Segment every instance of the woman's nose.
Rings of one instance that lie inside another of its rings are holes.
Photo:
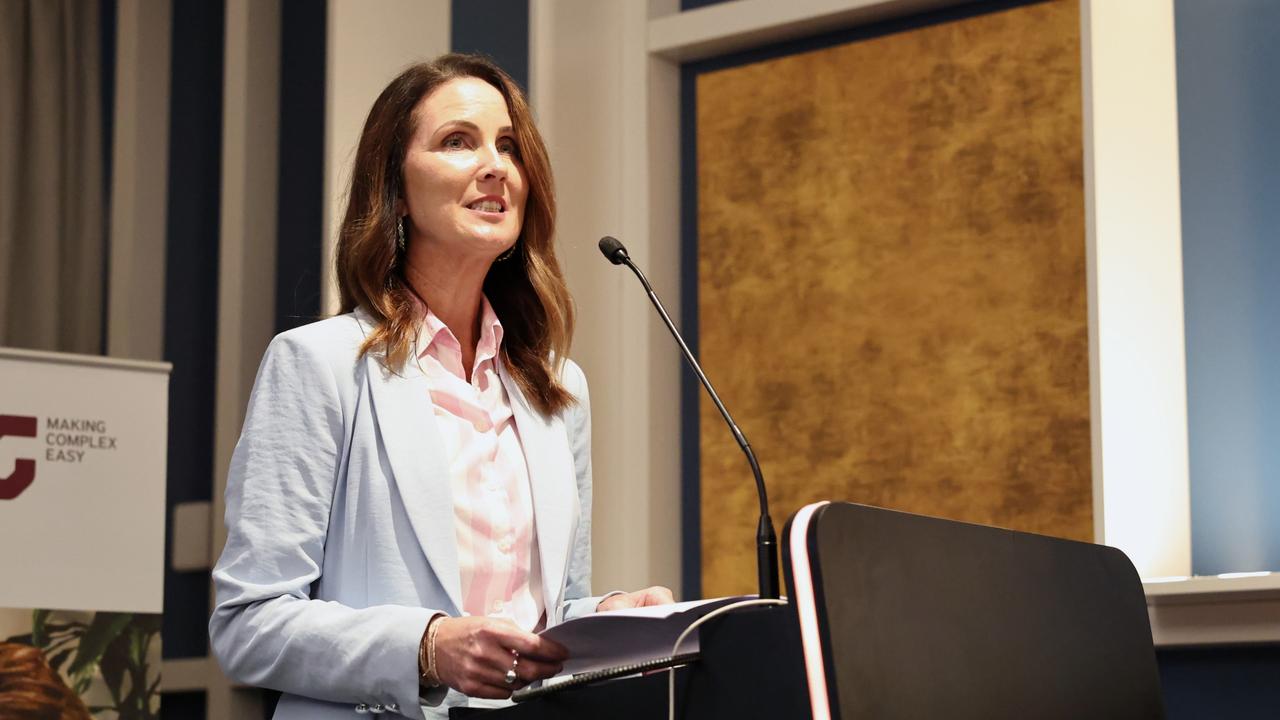
[[[492,145],[484,145],[481,151],[482,155],[482,177],[486,179],[496,179],[505,180],[508,173],[508,158]]]

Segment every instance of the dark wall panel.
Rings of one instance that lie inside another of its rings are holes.
[[[451,8],[451,49],[458,52],[482,53],[493,59],[524,88],[528,90],[529,44],[529,0],[453,0]]]
[[[1157,653],[1168,720],[1200,720],[1204,718],[1260,718],[1275,717],[1280,706],[1280,645],[1166,650]]]
[[[111,198],[111,181],[114,158],[115,69],[117,48],[117,0],[99,0],[100,43],[101,61],[100,89],[102,112],[103,176],[104,208],[108,209],[103,219],[103,258],[111,258],[110,218]],[[108,300],[110,291],[109,262],[103,261],[101,272],[100,354],[106,355],[108,350]]]
[[[203,720],[207,717],[206,700],[206,694],[202,692],[166,693],[162,699],[160,716],[161,720]]]
[[[310,322],[320,317],[320,286],[322,255],[324,200],[324,159],[326,36],[327,2],[311,0],[285,0],[282,5],[278,211],[277,275],[276,292],[276,331],[281,332]]]
[[[224,29],[224,2],[210,0],[202,2],[174,2],[173,13],[169,165],[165,285],[164,359],[174,364],[170,385],[167,495],[170,517],[175,503],[210,500],[213,475],[214,400],[216,369]],[[164,658],[202,657],[206,656],[209,583],[208,572],[173,572],[166,563],[162,638]],[[172,527],[167,524],[165,559],[171,557]]]

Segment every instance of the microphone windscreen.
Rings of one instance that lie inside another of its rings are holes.
[[[599,241],[598,246],[603,255],[614,265],[622,264],[624,258],[628,257],[628,253],[622,243],[612,236],[604,236]]]

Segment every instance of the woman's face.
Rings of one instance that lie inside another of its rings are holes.
[[[499,90],[478,78],[459,78],[446,82],[422,100],[415,110],[417,127],[407,149],[403,167],[405,194],[405,232],[411,244],[419,242],[453,255],[455,259],[478,258],[490,261],[514,244],[521,231],[527,188],[508,108]]]

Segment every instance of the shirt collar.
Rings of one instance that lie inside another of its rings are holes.
[[[495,312],[486,297],[482,294],[481,303],[481,334],[477,345],[476,360],[477,365],[484,359],[497,357],[503,337],[503,328]]]
[[[503,337],[503,329],[501,323],[486,296],[482,294],[480,313],[480,336],[477,343],[475,361],[476,367],[485,360],[497,357]],[[434,345],[440,345],[440,349],[449,348],[456,352],[461,352],[461,346],[456,337],[443,321],[438,318],[431,309],[427,306],[416,346],[416,356],[422,358]]]

